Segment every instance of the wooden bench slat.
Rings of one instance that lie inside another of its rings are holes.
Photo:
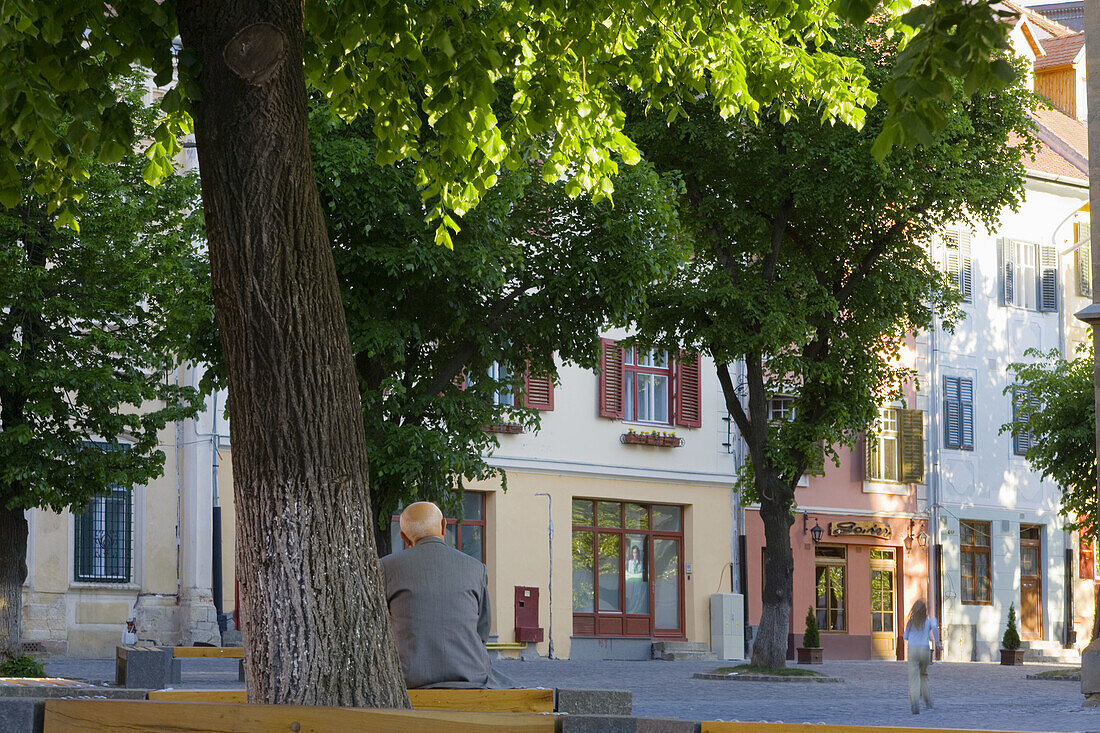
[[[472,710],[490,712],[520,712],[549,713],[554,711],[554,693],[552,689],[507,689],[499,690],[477,689],[415,689],[409,691],[410,701],[415,709]]]
[[[409,691],[410,701],[415,709],[488,712],[553,713],[554,699],[553,689],[516,689],[496,690],[474,689],[418,689]],[[245,703],[245,691],[240,689],[216,690],[172,689],[149,692],[149,700],[171,701]]]
[[[173,656],[179,658],[183,657],[188,658],[228,658],[243,659],[244,655],[244,651],[243,647],[212,647],[178,646],[173,648]]]
[[[179,702],[228,703],[241,704],[246,703],[246,691],[242,689],[164,689],[150,691],[147,698],[152,701]]]
[[[294,730],[301,733],[353,730],[359,733],[387,733],[398,730],[414,733],[453,733],[455,729],[475,733],[553,733],[560,730],[559,716],[538,714],[465,712],[432,710],[414,711],[267,705],[243,705],[141,701],[75,700],[46,700],[44,731],[48,733],[83,733],[89,731],[102,731],[108,733],[131,733],[135,730],[162,729],[183,733],[190,731],[224,731],[228,733],[267,733],[274,730]]]
[[[869,726],[799,723],[775,723],[716,721],[703,721],[701,725],[701,733],[869,733],[873,731],[877,733],[930,733],[928,728]],[[934,733],[976,733],[970,729],[946,729],[936,728]],[[1014,733],[1011,731],[998,731],[998,733]]]

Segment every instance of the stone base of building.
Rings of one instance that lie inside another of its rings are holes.
[[[61,593],[39,593],[23,590],[22,619],[23,651],[32,654],[66,654],[68,650],[68,629],[66,595]]]
[[[221,636],[210,590],[187,588],[180,598],[173,594],[140,594],[134,589],[105,586],[101,588],[72,588],[67,593],[39,592],[24,588],[22,612],[23,649],[29,654],[86,657],[113,657],[130,619],[134,620],[139,643],[160,646],[206,644],[221,645]]]
[[[184,646],[191,646],[197,644],[209,644],[220,646],[222,642],[211,590],[202,588],[183,588],[179,599],[177,620],[178,638],[177,644]]]

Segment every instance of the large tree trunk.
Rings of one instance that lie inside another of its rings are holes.
[[[790,510],[789,491],[782,481],[772,476],[757,477],[757,484],[760,495],[760,514],[764,525],[765,537],[764,584],[762,599],[762,613],[752,650],[752,665],[779,669],[785,666],[787,657],[792,598],[793,562],[790,538],[790,530],[793,521]]]
[[[7,509],[0,505],[0,661],[8,652],[15,656],[21,654],[21,622],[22,588],[27,576],[26,556],[28,533],[28,526],[23,510],[19,508]]]
[[[301,2],[245,0],[231,3],[180,0],[178,12],[182,41],[200,63],[197,81],[202,98],[193,106],[217,319],[229,377],[237,541],[249,702],[267,703],[409,707],[390,626],[370,519],[367,461],[359,395],[331,250],[309,155],[303,63],[303,23]]]

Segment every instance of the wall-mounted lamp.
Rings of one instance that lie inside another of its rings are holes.
[[[820,542],[824,532],[823,528],[818,524],[815,517],[815,524],[813,528],[809,530],[812,540],[815,545]]]
[[[929,540],[929,535],[923,528],[922,531],[918,534],[917,539],[918,545],[923,548],[927,548]]]
[[[904,538],[903,542],[907,555],[910,551],[914,540],[914,536],[913,532],[915,524],[915,520],[911,519],[909,525],[909,529],[908,536]]]

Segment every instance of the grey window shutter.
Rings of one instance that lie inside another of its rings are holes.
[[[971,247],[971,233],[968,231],[960,231],[958,235],[959,247],[959,285],[960,291],[963,297],[963,301],[968,303],[972,302],[972,270]]]
[[[1091,246],[1089,242],[1085,242],[1075,250],[1075,260],[1078,283],[1078,294],[1083,297],[1092,297],[1091,256]]]
[[[1040,245],[1039,250],[1040,297],[1039,303],[1041,311],[1056,311],[1058,303],[1057,292],[1057,255],[1056,248],[1052,245]]]
[[[961,434],[960,447],[967,449],[973,449],[974,444],[973,427],[973,384],[971,379],[959,379],[959,394]]]
[[[1002,305],[1012,305],[1014,301],[1014,286],[1015,244],[1013,240],[1006,238],[1000,238],[999,243],[1000,265],[1002,284]]]
[[[1023,422],[1026,416],[1021,404],[1022,401],[1027,399],[1027,395],[1026,390],[1018,386],[1013,388],[1012,401],[1013,423]],[[1013,435],[1013,451],[1015,455],[1025,455],[1030,446],[1031,440],[1030,432],[1023,431]]]
[[[960,407],[958,399],[958,378],[945,377],[943,381],[944,387],[944,435],[945,447],[956,448],[960,447],[961,441]]]
[[[924,457],[923,410],[899,410],[900,423],[901,445],[900,455],[901,463],[900,478],[903,483],[923,483],[924,471]]]

